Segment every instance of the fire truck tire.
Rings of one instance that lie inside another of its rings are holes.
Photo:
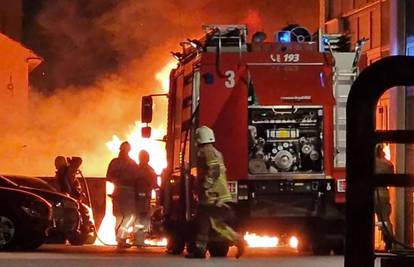
[[[312,247],[308,239],[303,238],[301,242],[299,244],[298,248],[298,252],[302,254],[307,254],[312,252]]]
[[[176,235],[172,236],[171,235],[169,239],[168,237],[167,249],[167,253],[170,254],[175,255],[179,255],[183,253],[185,246],[185,241],[183,238]]]
[[[334,253],[337,255],[343,255],[344,253],[344,242],[345,241],[341,240],[337,242],[333,248]]]
[[[329,255],[331,251],[331,247],[325,242],[321,241],[314,241],[312,245],[312,251],[314,255]]]
[[[229,249],[229,245],[225,242],[210,242],[208,245],[208,250],[211,257],[226,257],[228,253]]]

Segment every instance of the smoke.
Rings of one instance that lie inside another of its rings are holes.
[[[53,159],[57,155],[77,155],[83,158],[83,171],[88,176],[104,176],[109,160],[114,156],[105,145],[116,133],[122,140],[139,117],[141,96],[150,93],[162,93],[161,85],[154,76],[171,60],[169,52],[179,50],[179,42],[189,38],[202,36],[201,25],[208,24],[228,24],[245,23],[251,28],[250,34],[257,30],[266,31],[269,36],[289,23],[301,24],[313,31],[318,28],[318,0],[291,0],[287,6],[285,0],[265,0],[259,1],[237,0],[170,1],[164,0],[138,1],[134,0],[45,0],[37,19],[48,52],[42,55],[53,66],[47,74],[46,78],[55,81],[54,93],[46,96],[32,90],[28,117],[23,114],[14,117],[0,134],[3,141],[0,147],[0,173],[15,173],[35,175],[54,175]],[[152,125],[157,128],[165,129],[166,115],[165,100],[156,102],[156,116]]]

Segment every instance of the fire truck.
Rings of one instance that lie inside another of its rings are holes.
[[[289,247],[296,250],[311,251],[316,254],[327,254],[332,251],[340,253],[343,249],[344,231],[346,120],[345,111],[348,92],[364,61],[361,55],[362,41],[357,43],[353,52],[342,51],[345,38],[336,34],[312,36],[306,28],[292,25],[277,33],[272,41],[267,41],[264,32],[256,32],[248,43],[246,25],[206,25],[205,34],[201,39],[189,39],[181,43],[182,51],[171,54],[178,60],[177,67],[171,71],[168,98],[168,125],[165,139],[168,165],[163,174],[160,203],[162,208],[157,217],[161,219],[169,241],[168,248],[171,253],[181,253],[191,235],[191,224],[195,214],[196,200],[193,186],[197,171],[196,164],[197,147],[194,140],[195,128],[204,125],[214,129],[216,140],[215,145],[223,154],[227,170],[228,186],[234,201],[233,207],[237,215],[237,228],[250,247]],[[148,125],[142,128],[142,135],[147,138],[151,136],[152,106],[154,94],[142,98],[142,121]],[[229,245],[213,237],[208,247],[211,256],[226,256]]]

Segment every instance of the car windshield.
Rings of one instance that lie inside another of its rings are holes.
[[[35,177],[17,176],[5,175],[3,176],[20,186],[30,187],[33,188],[51,191],[56,192],[57,190],[46,182],[41,179]]]

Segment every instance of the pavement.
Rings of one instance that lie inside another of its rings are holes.
[[[208,267],[237,267],[302,267],[340,267],[344,266],[344,260],[343,256],[323,256],[301,255],[293,252],[268,250],[249,249],[244,256],[239,259],[234,258],[235,250],[231,249],[227,258],[208,258],[203,260],[197,259],[187,259],[182,256],[166,255],[163,248],[133,248],[118,252],[115,246],[84,246],[54,245],[44,245],[37,250],[32,252],[0,252],[0,267],[32,267],[36,266],[49,267],[91,267],[95,266],[104,267],[128,267],[132,266],[147,267]]]

